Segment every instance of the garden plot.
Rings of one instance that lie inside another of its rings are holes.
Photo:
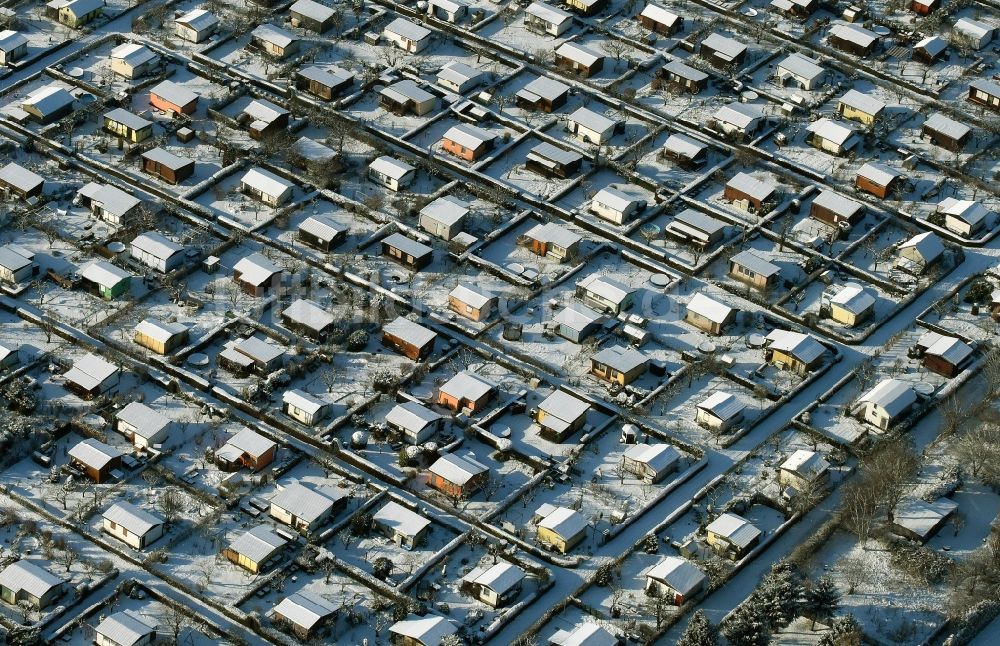
[[[251,402],[258,388],[271,372],[297,360],[295,349],[285,345],[252,328],[246,327],[237,327],[217,336],[206,346],[201,347],[198,352],[208,359],[197,370],[201,377],[212,381],[214,385],[229,394]],[[242,374],[238,374],[223,365],[219,356],[231,345],[240,343],[265,344],[270,347],[261,346],[262,350],[258,352],[254,347],[254,359],[260,362],[257,366],[262,366],[267,352],[281,355],[280,359],[267,358],[271,361],[268,368],[252,367]]]
[[[691,170],[685,170],[672,161],[663,157],[663,149],[668,138],[675,133],[669,130],[664,130],[655,137],[651,143],[639,146],[625,155],[629,158],[638,158],[635,169],[636,173],[668,189],[679,191],[685,187],[700,179],[709,170],[715,167],[728,157],[724,152],[704,142],[708,149],[708,154],[705,163],[699,169]]]
[[[731,292],[746,298],[762,298],[772,303],[781,298],[788,288],[803,283],[809,274],[809,257],[797,251],[787,244],[782,246],[781,241],[772,241],[765,237],[759,236],[748,241],[738,250],[751,253],[758,258],[778,267],[779,271],[776,281],[773,286],[760,290],[730,275],[730,258],[722,257],[715,261],[706,271],[706,276]]]
[[[270,81],[283,75],[282,71],[289,61],[303,57],[316,48],[317,44],[309,39],[299,39],[300,46],[297,52],[283,59],[271,56],[256,49],[251,45],[253,38],[251,34],[247,34],[232,38],[226,41],[206,54],[211,58],[225,65],[233,67],[250,76],[261,80]],[[274,21],[275,26],[285,29],[285,25],[279,25]]]
[[[211,530],[212,508],[180,487],[165,487],[157,480],[146,481],[130,483],[120,491],[109,492],[106,498],[102,496],[92,516],[86,518],[88,530],[92,535],[100,536],[117,547],[127,552],[134,551],[132,547],[103,531],[103,513],[114,504],[126,502],[165,521],[163,535],[145,547],[134,552],[146,552],[158,549],[165,549],[173,543],[183,540],[193,532]]]
[[[320,572],[297,571],[272,585],[266,585],[238,605],[241,610],[261,618],[262,622],[281,631],[281,626],[272,621],[271,612],[284,598],[301,593],[318,596],[339,609],[336,615],[319,635],[328,630],[328,636],[334,641],[345,643],[362,643],[366,639],[375,644],[379,631],[373,627],[381,624],[382,618],[376,619],[375,600],[380,595],[354,579],[335,570],[324,570]]]
[[[892,552],[876,539],[863,546],[854,537],[838,531],[814,557],[816,576],[828,575],[836,582],[841,594],[839,613],[852,614],[861,625],[868,638],[890,643],[918,643],[928,638],[945,619],[944,609],[948,598],[948,586],[941,584],[916,586],[910,577],[895,564]]]
[[[493,160],[481,170],[492,179],[516,191],[523,191],[539,199],[547,200],[562,193],[582,176],[586,176],[592,165],[584,160],[579,174],[569,178],[547,177],[528,169],[525,165],[528,154],[544,140],[530,136],[523,139],[516,145],[505,150],[503,154]]]
[[[354,483],[333,470],[330,465],[324,465],[305,458],[275,480],[253,491],[254,501],[269,501],[283,488],[293,484],[300,484],[315,490],[327,489],[337,491],[345,495],[344,507],[336,510],[325,523],[314,530],[315,533],[323,533],[348,518],[373,496],[373,490],[364,485]],[[262,515],[267,515],[269,511],[263,511]]]
[[[11,114],[24,112],[20,107],[27,99],[30,94],[44,88],[57,88],[67,91],[77,99],[73,104],[74,111],[91,104],[97,100],[93,95],[61,80],[43,74],[19,87],[16,91],[0,95],[0,116],[8,120],[12,118]],[[35,134],[41,134],[43,128],[49,137],[58,140],[63,140],[68,143],[68,133],[72,128],[72,115],[68,115],[55,127],[51,124],[41,124],[33,118],[26,120],[23,126]],[[64,137],[56,135],[56,128]]]
[[[726,225],[722,232],[722,237],[704,250],[695,245],[689,245],[665,233],[668,226],[685,207],[674,207],[675,211],[671,213],[664,209],[629,235],[630,239],[637,241],[665,254],[672,261],[689,267],[692,272],[696,273],[706,265],[712,253],[736,243],[744,229],[740,226],[723,222]]]
[[[195,202],[211,210],[217,214],[232,219],[251,230],[272,220],[282,207],[273,207],[241,191],[241,179],[250,168],[227,175],[215,183],[206,191],[194,198]],[[301,201],[310,193],[296,183],[283,206]]]
[[[524,271],[515,273],[522,274],[530,270],[538,272],[539,280],[553,282],[557,280],[570,270],[574,264],[573,260],[562,262],[547,256],[538,255],[525,246],[518,243],[532,228],[544,223],[534,217],[529,217],[476,251],[476,256],[501,267],[507,267],[512,264],[519,265]],[[590,234],[570,222],[557,221],[559,226],[583,238],[580,243],[578,256],[582,257],[588,255],[597,247],[598,243],[588,238]]]
[[[18,63],[22,64],[40,57],[61,43],[73,37],[73,30],[65,26],[49,20],[44,17],[45,3],[39,2],[33,4],[30,8],[26,6],[19,7],[16,30],[28,40],[27,51]]]
[[[379,82],[353,102],[341,109],[353,118],[387,135],[397,137],[404,137],[416,129],[428,123],[447,107],[448,103],[445,99],[440,98],[440,92],[434,92],[429,86],[423,85],[422,89],[433,94],[439,94],[436,107],[426,114],[419,116],[411,113],[401,116],[395,114],[382,107],[380,103],[380,93],[387,85],[403,79],[393,76],[389,77],[381,77]]]
[[[926,272],[918,277],[893,268],[893,264],[899,258],[898,245],[919,234],[919,231],[908,230],[896,222],[890,220],[873,232],[855,249],[841,256],[840,260],[844,265],[858,269],[908,289],[924,289],[949,272],[959,263],[960,259],[953,249],[945,248],[944,254],[937,264],[927,268]]]
[[[294,572],[286,564],[299,550],[300,542],[290,540],[259,573],[254,573],[228,560],[221,552],[249,529],[260,526],[266,526],[274,529],[281,526],[268,522],[250,518],[238,512],[227,512],[215,517],[210,517],[187,534],[186,538],[172,546],[166,563],[155,567],[161,576],[174,579],[221,603],[231,604],[241,599],[264,578],[279,569],[288,573]]]
[[[323,546],[334,554],[341,563],[372,576],[377,561],[382,558],[388,559],[393,568],[387,575],[375,577],[386,585],[397,587],[416,573],[419,569],[437,556],[439,552],[460,535],[454,525],[442,523],[437,513],[431,514],[422,506],[416,513],[429,523],[423,540],[410,549],[399,544],[373,527],[358,535],[353,522],[351,527],[339,532]],[[390,503],[408,510],[390,497],[385,496],[369,508],[368,513],[375,515]]]
[[[599,170],[583,179],[577,186],[559,198],[556,204],[566,209],[580,213],[581,218],[612,228],[626,228],[645,217],[653,210],[657,208],[655,193],[647,188],[633,183],[615,171],[606,168]],[[623,225],[618,225],[593,213],[592,200],[597,193],[604,188],[614,188],[627,194],[631,198],[646,201],[647,207],[624,219]]]
[[[131,595],[117,594],[92,612],[82,616],[67,630],[61,632],[59,640],[69,646],[89,646],[94,643],[94,631],[104,617],[118,612],[127,611],[141,618],[143,622],[153,626],[157,626],[161,634],[169,633],[172,640],[174,623],[179,623],[177,643],[189,646],[233,646],[233,642],[211,625],[203,621],[192,620],[181,614],[171,606],[155,599],[148,598],[140,588],[136,587]]]
[[[39,359],[45,354],[52,353],[66,344],[63,339],[54,335],[48,335],[44,330],[32,323],[19,318],[15,314],[0,310],[0,327],[3,331],[3,345],[16,350],[18,354],[18,363],[11,367],[0,371],[0,378],[4,373],[19,369],[22,366]]]
[[[557,38],[545,33],[540,33],[535,29],[526,28],[524,19],[527,14],[522,12],[509,19],[496,19],[477,30],[477,34],[484,39],[497,43],[503,43],[505,46],[535,57],[540,60],[547,60],[551,52],[563,42],[567,40],[573,35],[581,33],[584,29],[579,21],[575,21],[571,27]]]
[[[450,115],[436,121],[407,139],[411,143],[456,163],[471,167],[480,164],[487,163],[490,157],[496,155],[496,151],[506,146],[510,140],[520,134],[517,130],[498,123],[486,120],[476,122],[475,127],[495,136],[492,150],[476,161],[468,161],[448,152],[443,149],[443,137],[451,127],[465,123]]]
[[[607,381],[592,374],[593,363],[592,358],[603,350],[617,346],[627,348],[631,345],[630,339],[620,332],[602,339],[598,346],[579,353],[561,366],[570,384],[579,387],[584,392],[599,399],[613,400],[623,404],[643,398],[684,367],[685,363],[678,352],[667,345],[654,341],[649,341],[636,348],[644,356],[651,366],[658,366],[665,369],[665,374],[659,375],[648,368],[643,374],[622,388],[615,382]]]
[[[825,100],[832,92],[835,97],[839,97],[845,90],[845,77],[837,70],[819,63],[825,69],[825,76],[820,84],[810,90],[803,89],[794,82],[784,85],[777,75],[779,65],[785,60],[788,54],[783,52],[778,54],[766,64],[756,69],[751,77],[753,86],[782,101],[797,103],[803,102],[807,106],[815,106]],[[770,15],[775,15],[774,9],[767,9]],[[770,4],[766,1],[761,4]]]
[[[615,621],[605,616],[598,616],[581,604],[571,602],[549,620],[540,630],[539,636],[543,639],[548,640],[559,631],[572,632],[575,628],[584,624],[596,624],[614,635],[618,633],[618,628]]]
[[[556,474],[546,477],[539,486],[526,493],[498,517],[501,522],[517,528],[518,537],[533,542],[535,530],[533,517],[540,505],[547,504],[575,509],[589,521],[588,537],[573,552],[591,553],[603,532],[609,530],[616,524],[637,514],[656,499],[675,479],[696,461],[695,457],[681,452],[676,469],[666,474],[656,484],[638,477],[625,466],[623,455],[630,446],[621,444],[617,429],[613,426],[565,462]]]
[[[756,167],[741,167],[732,165],[725,170],[725,177],[701,184],[697,193],[690,196],[696,201],[709,206],[714,211],[719,211],[727,215],[729,220],[755,225],[768,213],[752,213],[739,207],[725,199],[725,187],[728,182],[742,172],[761,182],[774,188],[775,194],[772,198],[772,210],[779,211],[794,198],[800,187],[790,185],[786,179],[766,170]],[[764,206],[769,206],[765,201]]]
[[[953,296],[943,298],[935,303],[932,308],[924,313],[923,320],[973,341],[991,343],[1000,329],[1000,324],[991,316],[990,293],[1000,285],[1000,276],[991,270],[983,275],[968,282]]]
[[[136,86],[144,82],[148,82],[152,77],[162,72],[162,68],[167,66],[161,61],[160,69],[152,68],[149,73],[130,79],[115,72],[111,65],[111,52],[121,44],[117,39],[111,39],[87,51],[82,52],[75,56],[62,60],[57,68],[66,73],[72,71],[71,76],[98,88],[107,96],[112,96],[132,91]]]
[[[142,281],[133,276],[130,290],[110,301],[88,292],[82,287],[71,289],[65,289],[52,282],[44,281],[37,284],[38,291],[37,299],[34,303],[44,314],[59,322],[78,327],[86,327],[99,324],[117,311],[127,306],[130,302],[141,299],[148,289]],[[80,254],[75,254],[70,259],[75,262],[59,263],[57,258],[52,264],[61,266],[67,273],[58,272],[64,276],[74,273],[93,258],[79,258]]]
[[[909,119],[901,123],[886,135],[886,141],[896,148],[904,148],[925,158],[933,160],[948,167],[959,168],[992,139],[992,135],[988,135],[974,128],[969,143],[956,153],[931,142],[930,138],[922,136],[922,128],[928,116],[914,112]],[[963,119],[959,117],[952,119],[964,124]]]
[[[716,81],[714,90],[697,94],[675,91],[658,80],[653,72],[638,73],[621,84],[622,91],[636,90],[635,101],[644,107],[661,112],[671,119],[681,119],[689,123],[706,124],[719,108],[735,100],[735,96],[726,88]],[[684,56],[677,56],[677,60],[691,66],[697,67],[701,64]],[[675,50],[674,54],[680,54],[681,50]]]
[[[606,89],[627,73],[635,66],[655,56],[649,54],[633,46],[627,41],[618,39],[613,36],[598,33],[594,31],[589,31],[572,40],[573,44],[585,47],[605,57],[602,70],[591,76],[587,77],[587,82]]]
[[[817,279],[811,282],[779,307],[796,315],[816,314],[819,328],[844,337],[863,337],[889,318],[900,306],[906,295],[888,291],[877,285],[863,281],[850,274],[843,273],[839,276],[847,277],[846,281],[839,280],[830,286]],[[821,314],[824,292],[832,297],[836,296],[840,289],[848,285],[860,286],[867,294],[875,298],[874,309],[869,317],[855,325],[851,325],[835,320],[829,315]]]
[[[378,225],[357,212],[348,209],[322,196],[305,203],[288,215],[287,220],[280,219],[261,232],[265,235],[295,248],[297,252],[316,261],[324,262],[330,260],[331,256],[354,253],[361,243],[370,238],[378,229]],[[312,217],[331,220],[347,229],[344,239],[327,252],[316,249],[301,241],[298,236],[299,226],[307,219]]]
[[[760,397],[746,387],[727,378],[723,375],[707,375],[688,379],[684,376],[660,393],[647,405],[649,418],[657,428],[663,429],[670,435],[697,446],[706,446],[719,441],[726,435],[738,432],[753,425],[757,419],[768,411],[771,405],[770,401]],[[697,421],[697,405],[705,401],[715,393],[724,393],[734,396],[743,407],[742,418],[729,429],[722,432],[700,425]]]
[[[418,598],[436,607],[439,611],[458,623],[471,635],[485,631],[502,619],[509,619],[525,608],[522,604],[539,591],[540,583],[538,576],[527,572],[521,583],[521,591],[500,608],[495,608],[475,597],[475,591],[466,580],[470,576],[474,578],[498,564],[512,564],[525,570],[529,567],[534,570],[540,570],[542,566],[533,560],[526,560],[521,552],[516,553],[514,560],[491,555],[485,546],[466,541],[443,560],[441,566],[430,569],[416,584]]]
[[[623,130],[617,130],[611,138],[599,145],[582,140],[582,135],[575,135],[569,131],[570,123],[568,119],[574,113],[564,109],[566,117],[560,117],[560,123],[554,124],[541,130],[546,134],[567,145],[582,150],[588,156],[602,150],[605,156],[614,158],[625,152],[640,139],[649,133],[652,126],[649,122],[639,120],[621,111],[611,108],[596,100],[584,100],[584,107],[593,112],[619,124],[623,124]]]
[[[592,96],[571,87],[571,81],[548,74],[541,75],[550,81],[554,79],[559,83],[570,88],[570,92],[566,97],[566,102],[549,113],[538,110],[523,109],[517,105],[516,94],[541,76],[527,71],[522,71],[494,90],[493,105],[503,116],[525,124],[528,128],[542,130],[559,119],[588,104],[592,101]]]

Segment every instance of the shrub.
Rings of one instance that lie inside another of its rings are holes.
[[[356,330],[347,336],[346,345],[347,350],[354,352],[357,352],[365,349],[369,341],[369,334],[364,330]]]

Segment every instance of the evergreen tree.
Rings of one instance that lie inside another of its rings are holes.
[[[817,620],[828,620],[834,615],[839,606],[841,596],[832,579],[825,575],[817,581],[806,591],[804,608],[813,623],[813,629]]]
[[[712,624],[703,610],[699,610],[694,613],[684,632],[675,646],[716,646],[717,642],[716,628]]]
[[[758,608],[772,630],[786,626],[796,617],[802,607],[804,588],[803,577],[795,565],[785,561],[780,561],[774,565],[769,573],[765,576],[755,594],[759,601]]]
[[[721,631],[732,646],[766,646],[769,642],[769,627],[762,619],[761,614],[752,597],[736,608]]]
[[[851,614],[841,617],[837,617],[833,622],[830,631],[823,635],[817,646],[860,646],[862,642],[862,634],[861,627]]]

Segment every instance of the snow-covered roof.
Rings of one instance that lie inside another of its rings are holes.
[[[707,145],[684,134],[680,133],[672,133],[664,143],[664,150],[671,152],[678,155],[692,159],[709,147]]]
[[[647,465],[657,473],[664,471],[676,463],[680,458],[680,454],[672,445],[662,443],[654,444],[633,444],[624,454],[624,458]]]
[[[400,316],[383,326],[383,332],[400,339],[417,347],[422,347],[434,340],[437,336],[436,332],[425,327],[403,316]]]
[[[720,122],[731,125],[742,130],[746,130],[751,127],[753,123],[760,119],[764,116],[763,108],[760,104],[746,103],[730,103],[721,107],[714,113],[713,118]]]
[[[561,629],[548,638],[549,644],[556,646],[617,646],[621,641],[597,623],[586,621],[568,631]]]
[[[452,196],[448,195],[436,199],[427,205],[420,211],[420,215],[429,217],[435,221],[448,226],[452,226],[457,224],[468,214],[471,204]]]
[[[567,117],[569,121],[587,129],[599,133],[604,133],[614,128],[617,122],[586,107],[580,107]]]
[[[336,318],[330,313],[314,302],[306,299],[298,299],[282,311],[282,316],[286,317],[298,324],[303,325],[313,330],[318,332],[323,330],[335,322]]]
[[[797,475],[804,478],[810,482],[821,475],[829,469],[829,464],[823,456],[818,452],[802,449],[798,449],[780,465],[780,469]]]
[[[177,23],[185,25],[196,31],[202,31],[211,27],[219,23],[219,19],[212,13],[203,9],[194,9],[176,20]]]
[[[171,424],[171,419],[141,402],[131,402],[116,413],[115,418],[133,427],[135,434],[146,439],[154,437]]]
[[[29,191],[33,189],[44,182],[43,178],[35,173],[13,162],[11,162],[0,168],[0,181],[24,191]]]
[[[181,323],[176,323],[164,322],[158,319],[150,317],[145,319],[135,326],[135,332],[149,337],[158,342],[165,343],[169,341],[175,335],[180,334],[188,330],[188,326]]]
[[[970,127],[962,123],[952,119],[939,112],[936,112],[929,115],[923,124],[923,128],[932,130],[954,140],[960,140],[968,135],[971,131]]]
[[[722,514],[710,523],[706,528],[708,532],[724,538],[737,547],[744,548],[750,545],[762,532],[747,520],[738,515],[726,512]]]
[[[467,8],[470,4],[465,0],[429,0],[429,4],[436,7],[439,7],[444,10],[451,13],[456,13],[463,8]]]
[[[603,55],[591,49],[573,42],[567,41],[555,49],[555,55],[563,57],[585,66],[591,66],[603,59]]]
[[[169,80],[165,80],[154,86],[150,91],[151,93],[178,107],[183,107],[198,99],[198,94],[184,86]]]
[[[110,55],[112,59],[119,59],[131,67],[135,67],[157,59],[159,58],[157,54],[144,45],[135,43],[125,43],[113,48]]]
[[[318,623],[338,610],[339,606],[315,593],[305,590],[300,591],[286,597],[274,607],[272,610],[294,624],[310,631]]]
[[[586,414],[590,407],[588,403],[577,398],[561,390],[556,390],[544,400],[538,404],[538,409],[555,418],[567,422],[571,422]]]
[[[156,624],[151,624],[136,612],[129,610],[124,610],[110,615],[103,619],[98,625],[95,630],[97,634],[102,636],[110,642],[119,646],[132,646],[147,636],[156,632]]]
[[[390,501],[373,515],[373,521],[377,524],[390,528],[396,533],[408,537],[415,537],[431,524],[430,520],[394,501]]]
[[[7,30],[0,31],[0,51],[11,52],[22,46],[27,44],[29,41],[25,36],[15,31],[7,29]]]
[[[528,83],[525,87],[518,91],[517,96],[533,101],[543,99],[551,102],[556,100],[570,90],[568,86],[554,79],[545,76],[541,76]]]
[[[68,450],[69,456],[89,466],[99,470],[103,468],[113,460],[124,455],[121,451],[109,445],[92,438],[87,438],[79,442]]]
[[[336,12],[333,8],[312,0],[298,0],[289,7],[289,12],[298,14],[304,17],[320,22],[324,22],[333,16]]]
[[[54,587],[63,585],[65,581],[34,562],[26,559],[21,559],[6,566],[0,573],[0,586],[15,591],[23,591],[36,598],[41,598]]]
[[[113,185],[90,182],[82,187],[78,192],[82,195],[101,205],[104,211],[118,217],[124,216],[132,209],[140,204],[141,200]]]
[[[443,80],[448,81],[460,86],[474,79],[477,79],[483,76],[482,72],[474,67],[460,61],[451,61],[443,66],[436,76],[439,82]]]
[[[895,179],[903,175],[891,167],[885,164],[877,162],[867,162],[857,172],[857,176],[868,180],[875,184],[883,187],[887,186]]]
[[[538,526],[549,530],[564,539],[570,539],[584,531],[588,525],[586,518],[577,511],[566,507],[556,507],[539,522]]]
[[[923,49],[931,58],[935,57],[945,50],[948,46],[948,42],[939,36],[933,35],[924,38],[914,45],[914,49]]]
[[[597,192],[592,199],[593,203],[599,204],[619,213],[624,213],[634,204],[642,202],[642,200],[624,191],[613,186],[608,186]]]
[[[825,74],[826,70],[820,65],[818,60],[812,58],[796,52],[789,55],[778,64],[779,73],[783,70],[791,75],[811,81]]]
[[[21,254],[22,249],[13,245],[5,245],[0,248],[0,266],[12,272],[16,272],[32,264],[32,259]]]
[[[535,225],[525,235],[535,240],[542,242],[550,243],[566,249],[578,243],[583,237],[560,224],[553,222]]]
[[[697,408],[710,413],[714,416],[723,421],[727,421],[736,417],[744,410],[745,404],[735,396],[730,393],[720,391],[716,391],[704,400],[696,405]]]
[[[288,47],[291,44],[300,39],[295,35],[275,25],[269,23],[265,23],[256,27],[251,33],[254,38],[267,42],[282,48]]]
[[[299,226],[298,229],[308,233],[322,240],[331,241],[340,235],[345,233],[349,230],[347,226],[338,222],[327,216],[320,214],[308,216]]]
[[[271,497],[270,502],[273,506],[282,509],[303,520],[310,523],[321,517],[329,511],[335,503],[346,497],[347,493],[338,488],[328,487],[314,487],[298,482],[294,482],[282,487]]]
[[[442,418],[439,414],[417,402],[410,401],[395,405],[386,415],[385,420],[392,425],[407,430],[415,432],[420,430]]]
[[[75,99],[67,90],[61,87],[51,85],[37,89],[29,93],[22,105],[32,107],[43,116],[52,114],[73,103]]]
[[[400,233],[393,233],[382,240],[383,244],[387,245],[415,258],[419,258],[433,253],[433,248],[410,238]]]
[[[397,18],[386,26],[384,31],[401,37],[411,41],[418,42],[430,36],[432,32],[428,29],[403,18]]]
[[[190,164],[194,164],[193,160],[177,155],[161,147],[157,147],[142,153],[142,157],[152,161],[162,166],[176,171]]]
[[[994,32],[995,28],[991,25],[985,22],[965,17],[957,19],[953,26],[953,30],[975,39],[977,41],[991,37]]]
[[[474,578],[473,582],[484,587],[494,591],[498,595],[502,595],[516,586],[525,578],[525,572],[520,567],[508,562],[499,562],[484,571]]]
[[[389,629],[391,633],[410,638],[415,640],[424,646],[439,646],[444,637],[455,633],[458,629],[454,622],[441,616],[429,615],[422,617],[415,615],[410,615],[405,619],[394,623]]]
[[[839,99],[840,103],[860,111],[868,115],[876,116],[882,112],[886,106],[884,102],[869,94],[861,92],[852,88]]]
[[[702,46],[710,48],[714,53],[714,55],[728,61],[732,61],[740,56],[747,50],[747,46],[737,40],[713,32],[706,37],[702,42]]]
[[[64,8],[77,17],[82,17],[98,10],[104,7],[104,0],[72,0],[65,4]]]
[[[592,324],[601,321],[604,317],[604,315],[580,303],[573,302],[569,304],[555,315],[553,319],[556,323],[574,330],[580,331]]]
[[[471,306],[477,309],[482,308],[489,304],[495,297],[488,292],[473,285],[459,284],[449,294],[449,298],[453,298],[464,304]]]
[[[64,378],[68,381],[76,384],[87,390],[91,390],[95,388],[118,372],[118,367],[106,361],[93,353],[89,353],[83,357],[75,361],[71,369],[65,373]]]
[[[410,79],[404,79],[386,87],[381,91],[381,95],[387,96],[396,103],[405,103],[409,101],[420,103],[435,99],[435,95],[423,89],[414,81]]]
[[[635,290],[620,282],[597,273],[594,273],[580,280],[576,285],[587,291],[615,303],[620,303],[635,291]]]
[[[625,374],[647,364],[648,358],[644,353],[634,348],[620,345],[613,345],[602,350],[592,356],[591,361],[595,363],[606,365]]]
[[[675,215],[667,225],[666,229],[674,232],[683,237],[692,237],[707,242],[712,236],[721,231],[728,225],[724,222],[716,219],[696,210],[687,208]]]
[[[949,197],[940,202],[937,210],[947,215],[958,219],[974,227],[981,222],[993,212],[977,200],[959,200]]]
[[[745,250],[731,257],[730,261],[734,264],[743,267],[752,271],[756,274],[766,277],[777,275],[781,272],[779,267],[749,250]]]
[[[103,513],[103,518],[118,525],[139,536],[143,536],[155,527],[163,524],[163,520],[157,516],[138,507],[126,501],[122,501],[114,504]]]
[[[294,184],[277,175],[259,167],[255,167],[246,172],[241,179],[241,183],[251,187],[266,195],[274,197],[281,196],[294,188]]]
[[[292,389],[284,392],[282,398],[283,403],[290,405],[311,415],[318,413],[327,403],[306,392],[298,389]]]
[[[940,238],[933,232],[925,232],[914,236],[898,245],[900,250],[911,248],[927,263],[934,262],[944,251],[944,246]]]
[[[355,76],[354,74],[338,66],[322,67],[314,65],[300,69],[297,73],[303,78],[315,81],[329,88],[337,87],[345,83],[352,82]]]
[[[279,273],[283,270],[263,255],[255,252],[239,260],[233,267],[234,272],[240,272],[240,281],[256,286],[262,285],[264,283],[271,280],[274,275]]]
[[[685,597],[702,585],[706,578],[704,574],[694,565],[684,558],[673,556],[665,556],[645,573],[647,577],[663,582],[675,591]]]
[[[476,476],[489,471],[488,467],[475,460],[472,456],[460,456],[449,452],[440,456],[429,468],[430,473],[437,475],[449,482],[459,486],[463,486]]]
[[[466,148],[475,149],[484,144],[493,141],[496,137],[496,135],[486,130],[467,124],[462,123],[451,127],[443,136],[444,139],[449,140]]]
[[[820,207],[828,210],[840,217],[849,219],[853,217],[858,213],[864,210],[864,205],[856,201],[850,199],[834,191],[826,190],[821,190],[817,197],[813,200],[813,204]]]
[[[576,162],[582,159],[582,155],[574,151],[567,150],[546,142],[542,142],[531,149],[528,155],[529,158],[540,158],[543,160],[549,160],[557,164],[568,165]]]
[[[678,77],[698,83],[702,82],[709,78],[708,74],[685,64],[678,60],[674,60],[665,64],[662,69],[667,72],[671,73]]]
[[[868,48],[879,40],[879,35],[858,25],[846,23],[839,23],[830,28],[829,34],[839,39],[854,43],[864,48]]]
[[[690,300],[686,306],[687,310],[703,317],[716,324],[722,324],[730,317],[735,309],[699,292]]]
[[[1000,97],[1000,84],[990,79],[975,79],[969,83],[970,88],[983,92],[993,97]]]
[[[572,14],[542,2],[532,2],[525,10],[526,13],[535,17],[547,23],[555,25],[559,25],[573,18]]]
[[[266,123],[270,123],[282,116],[290,113],[287,110],[265,99],[256,99],[245,106],[241,114],[249,115],[254,121],[260,121]]]
[[[476,401],[494,389],[495,386],[475,373],[468,370],[463,370],[456,374],[438,389],[441,392],[459,399],[467,399]]]
[[[856,136],[857,130],[854,126],[842,121],[836,121],[825,117],[810,123],[807,127],[808,131],[816,136],[840,146],[847,144],[852,137]]]
[[[766,201],[776,190],[774,186],[768,183],[762,181],[745,172],[740,172],[727,182],[727,186],[761,202]]]
[[[897,505],[893,515],[893,521],[895,525],[902,527],[912,532],[922,539],[927,538],[939,524],[958,508],[958,503],[946,498],[942,498],[933,503],[930,503],[920,499],[907,499]]]
[[[859,398],[859,402],[872,403],[882,408],[891,416],[895,416],[907,409],[916,401],[917,397],[911,383],[900,379],[891,378],[883,380]]]
[[[284,354],[284,350],[279,346],[257,337],[252,336],[226,346],[256,361],[264,363],[270,363]]]
[[[164,260],[184,251],[184,247],[170,240],[161,234],[155,231],[148,231],[138,236],[132,240],[131,245],[136,249],[142,251],[151,255],[158,259]]]
[[[380,174],[399,180],[408,173],[415,170],[415,167],[405,162],[386,155],[377,158],[370,164],[369,168]]]
[[[973,349],[959,339],[952,337],[942,336],[926,349],[925,354],[940,357],[953,366],[958,366],[972,354]]]
[[[810,335],[787,330],[774,329],[766,337],[770,348],[789,354],[807,364],[811,363],[825,353],[825,347]]]
[[[669,26],[674,25],[681,17],[666,9],[654,4],[649,3],[641,12],[640,16],[650,19],[657,23]]]
[[[287,540],[268,525],[258,525],[246,531],[229,544],[229,549],[243,556],[256,563],[261,563],[286,544]]]
[[[863,313],[875,305],[877,299],[872,293],[857,285],[849,284],[840,289],[831,299],[831,303],[840,307],[856,315]]]
[[[243,428],[227,441],[225,446],[233,447],[241,453],[245,453],[253,457],[261,456],[277,446],[275,442],[263,436],[248,428]]]

